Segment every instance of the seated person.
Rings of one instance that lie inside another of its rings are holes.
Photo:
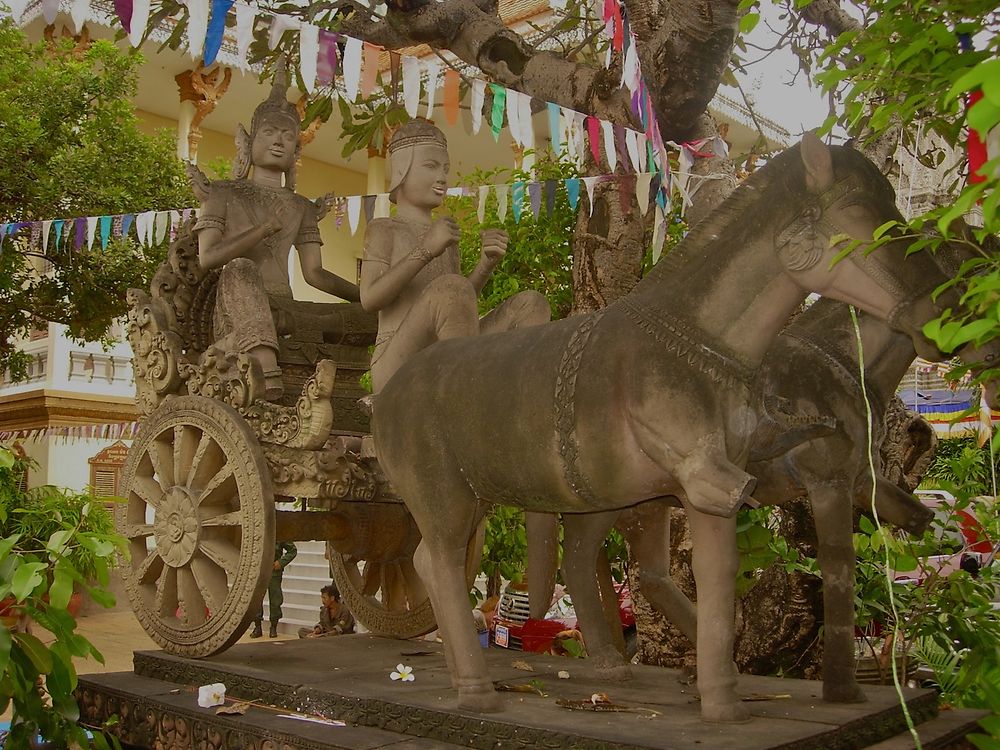
[[[340,601],[340,593],[336,586],[331,584],[323,587],[321,591],[321,599],[322,603],[319,622],[312,628],[300,628],[298,632],[299,638],[315,638],[336,635],[353,633],[355,629],[355,619],[345,604]]]
[[[432,212],[444,202],[450,165],[444,133],[427,120],[414,119],[397,128],[387,148],[390,161],[390,200],[398,206],[394,217],[375,219],[367,226],[361,276],[361,303],[365,309],[379,313],[378,335],[371,365],[373,393],[378,393],[392,375],[409,357],[436,341],[453,337],[506,330],[548,322],[552,313],[544,296],[534,291],[520,292],[479,320],[476,299],[494,269],[506,252],[507,236],[503,230],[484,230],[480,261],[467,279],[461,275],[458,245],[459,229],[454,219],[446,216],[433,221]]]
[[[312,327],[316,327],[315,305],[295,302],[289,282],[288,263],[291,246],[295,245],[305,280],[314,287],[352,302],[360,300],[357,286],[322,268],[318,205],[294,192],[296,162],[299,155],[300,120],[295,106],[285,99],[286,82],[284,69],[278,69],[270,96],[255,109],[249,134],[240,126],[233,180],[210,182],[195,228],[199,247],[199,260],[203,269],[223,268],[218,282],[214,320],[215,346],[227,352],[247,353],[260,364],[265,380],[265,399],[276,400],[282,393],[281,372],[277,363],[278,335],[288,335],[296,326],[296,316],[304,314],[312,318]]]

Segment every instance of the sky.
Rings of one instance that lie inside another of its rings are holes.
[[[790,132],[794,138],[806,130],[813,129],[821,125],[829,113],[827,101],[818,88],[811,87],[804,73],[794,77],[799,62],[790,50],[786,48],[778,50],[765,59],[750,66],[746,74],[738,73],[743,91],[751,101],[759,114],[779,124]],[[771,3],[763,2],[760,7],[763,17],[749,37],[749,41],[760,47],[772,47],[778,38],[768,27],[768,22],[775,28],[780,28],[783,22],[778,18],[777,10]],[[719,90],[725,95],[742,104],[743,99],[738,89],[723,85]],[[758,60],[763,54],[759,49],[749,48],[743,56],[746,61]],[[794,80],[794,85],[788,85]]]

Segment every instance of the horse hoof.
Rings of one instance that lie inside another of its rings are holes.
[[[750,721],[751,717],[749,710],[740,702],[731,703],[709,704],[702,702],[701,713],[701,717],[703,721],[716,723],[745,723]]]
[[[460,690],[458,705],[459,709],[479,713],[494,713],[503,711],[505,706],[501,696],[491,687],[484,690],[476,690],[470,689]]]
[[[857,682],[845,685],[828,685],[824,684],[823,691],[823,697],[824,701],[834,703],[858,703],[867,702],[867,697]]]

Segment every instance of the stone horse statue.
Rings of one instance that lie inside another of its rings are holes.
[[[854,676],[854,593],[853,504],[869,511],[873,497],[867,445],[867,417],[860,378],[856,332],[847,306],[824,298],[802,313],[782,332],[762,363],[757,382],[765,403],[777,397],[805,413],[804,421],[834,418],[834,429],[799,441],[803,428],[796,424],[778,424],[782,409],[764,409],[771,416],[760,423],[751,448],[747,471],[758,479],[754,499],[768,505],[782,505],[807,495],[816,521],[819,564],[823,580],[824,612],[823,694],[826,701],[853,702],[865,699]],[[649,602],[695,643],[697,629],[694,606],[669,577],[670,510],[663,502],[647,502],[621,512],[564,515],[564,573],[590,653],[603,668],[619,675],[627,668],[614,646],[615,634],[607,625],[604,588],[598,593],[594,564],[612,523],[624,533],[640,571],[640,587]],[[916,355],[912,341],[872,316],[861,312],[857,319],[865,361],[865,390],[872,409],[872,422],[879,430],[893,393]],[[915,534],[922,533],[934,514],[915,498],[877,472],[874,499],[881,519]],[[1000,353],[1000,341],[978,349],[966,348],[962,354],[964,362],[990,365]],[[545,604],[549,571],[530,571],[529,591],[538,590]],[[554,544],[554,538],[540,538],[529,525],[528,545]],[[989,388],[986,399],[996,403],[996,389]],[[946,275],[939,270],[935,281],[944,282]]]
[[[527,329],[438,342],[409,360],[373,400],[373,433],[380,464],[403,498],[423,536],[413,560],[435,608],[461,709],[499,711],[504,701],[494,690],[468,614],[464,568],[467,542],[491,502],[544,512],[587,513],[625,508],[653,498],[681,497],[690,518],[695,554],[694,571],[699,591],[697,637],[702,718],[717,721],[744,721],[749,714],[737,697],[733,645],[736,565],[735,512],[752,498],[755,479],[744,470],[758,421],[752,386],[756,370],[787,319],[810,290],[859,306],[911,336],[916,346],[933,359],[940,355],[920,333],[920,324],[934,315],[927,270],[916,257],[904,263],[905,243],[893,243],[872,255],[856,252],[834,265],[842,234],[864,240],[887,219],[897,216],[891,186],[870,162],[852,149],[828,147],[811,134],[751,177],[622,300],[601,311]]]

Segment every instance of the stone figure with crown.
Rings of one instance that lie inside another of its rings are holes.
[[[314,203],[295,192],[296,162],[299,155],[300,118],[294,105],[286,99],[287,82],[283,65],[279,67],[270,96],[254,111],[249,134],[241,125],[237,135],[237,153],[231,181],[207,181],[202,176],[194,181],[202,203],[201,215],[194,227],[198,246],[198,257],[202,270],[221,269],[217,287],[213,325],[215,347],[223,351],[244,353],[261,366],[265,380],[265,399],[275,400],[283,394],[282,377],[277,362],[278,337],[292,333],[303,321],[322,329],[324,312],[315,305],[294,301],[289,281],[288,260],[292,246],[297,250],[304,278],[313,287],[353,302],[359,299],[357,286],[323,268],[318,220],[326,213],[327,205],[323,198]]]
[[[475,300],[506,251],[507,233],[496,229],[482,231],[480,261],[468,277],[461,276],[458,246],[459,230],[455,220],[447,215],[434,219],[432,212],[443,204],[450,166],[445,135],[429,121],[416,118],[397,128],[387,148],[390,161],[390,201],[398,207],[394,216],[370,221],[365,236],[365,251],[361,274],[361,302],[366,310],[378,311],[378,336],[372,359],[372,386],[377,393],[405,361],[434,342],[444,339],[512,329],[549,322],[551,312],[545,297],[534,291],[519,292],[480,319]]]

